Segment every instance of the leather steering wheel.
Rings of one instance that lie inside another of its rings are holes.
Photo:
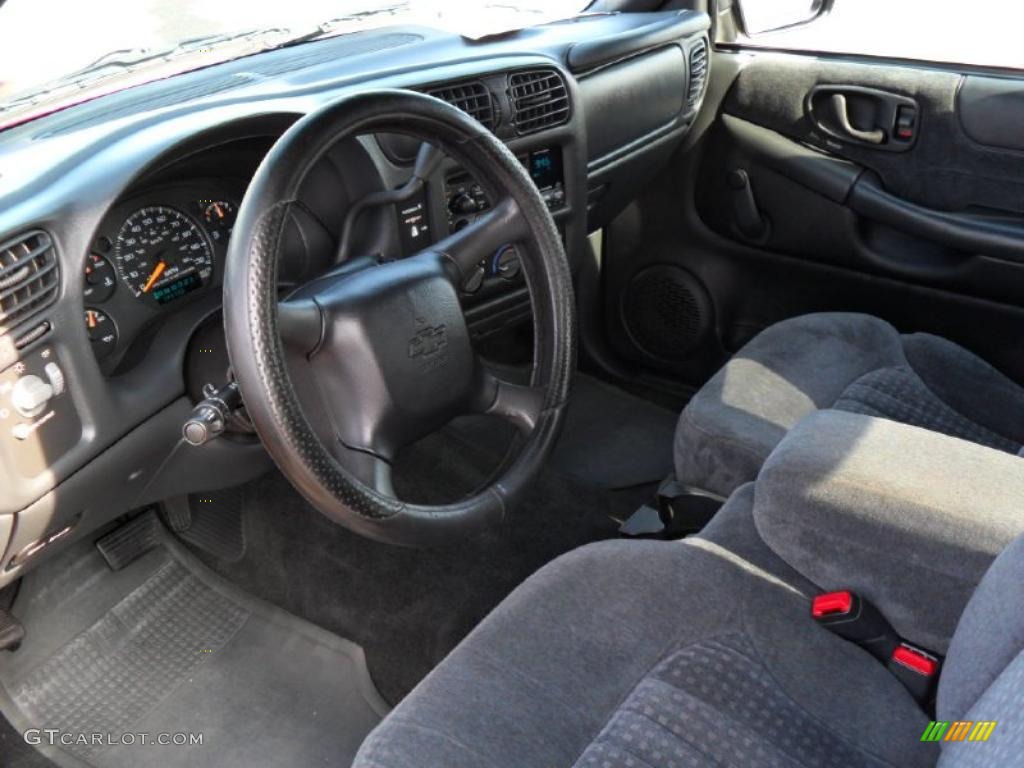
[[[560,430],[575,365],[574,297],[567,259],[553,219],[522,165],[501,141],[461,111],[437,99],[407,90],[370,91],[337,100],[300,119],[278,140],[260,166],[242,202],[229,248],[224,286],[224,310],[229,356],[248,414],[270,456],[293,485],[319,511],[356,532],[378,540],[410,546],[429,546],[481,531],[503,519],[509,504],[542,466]],[[483,185],[493,203],[491,210],[467,227],[412,256],[355,271],[339,269],[315,280],[284,302],[279,299],[277,278],[283,231],[305,175],[330,148],[345,137],[376,133],[399,133],[428,142],[448,154]],[[390,468],[398,450],[441,428],[456,415],[493,412],[513,422],[522,434],[521,450],[492,483],[471,497],[442,506],[414,505],[395,498]],[[535,341],[531,384],[515,385],[488,372],[472,348],[457,289],[480,261],[508,243],[516,245],[531,298]]]

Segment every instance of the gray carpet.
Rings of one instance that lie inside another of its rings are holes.
[[[3,713],[17,733],[30,728],[51,728],[67,734],[112,734],[116,741],[127,741],[123,734],[198,734],[203,743],[184,746],[144,744],[138,735],[132,744],[91,743],[91,736],[39,750],[60,766],[135,767],[288,765],[293,766],[347,765],[364,737],[388,708],[370,682],[362,650],[356,645],[260,601],[223,582],[188,553],[169,542],[113,573],[89,544],[75,548],[26,578],[14,608],[26,627],[26,641],[19,651],[0,656]],[[23,748],[12,746],[12,754],[32,766]]]
[[[596,489],[618,490],[662,482],[673,470],[672,448],[678,414],[589,376],[579,374],[570,399],[565,426],[551,459],[551,467],[580,483]]]
[[[538,568],[566,551],[617,534],[617,522],[650,498],[657,485],[670,471],[672,435],[677,415],[587,377],[580,377],[571,402],[566,428],[552,458],[511,513],[505,527],[488,536],[425,552],[379,544],[350,533],[313,510],[276,471],[244,489],[243,515],[246,549],[244,557],[234,563],[202,553],[205,562],[246,590],[356,642],[366,650],[371,673],[384,698],[395,704],[516,586]],[[497,468],[514,434],[503,422],[489,416],[462,419],[402,454],[396,470],[396,488],[403,499],[427,503],[451,501],[473,490]],[[234,503],[226,496],[222,509],[216,493],[194,511],[198,514],[233,514]]]

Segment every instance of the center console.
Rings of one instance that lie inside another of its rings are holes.
[[[875,604],[903,638],[930,650],[944,652],[968,600],[996,555],[1024,529],[1019,500],[1024,494],[1024,461],[1020,457],[935,432],[884,419],[824,409],[804,419],[793,428],[767,459],[756,481],[754,520],[762,539],[780,557],[823,590],[854,590]]]

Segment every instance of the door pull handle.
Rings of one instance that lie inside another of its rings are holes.
[[[847,135],[859,141],[871,144],[882,144],[885,140],[885,133],[883,129],[863,130],[855,128],[850,122],[845,94],[837,93],[832,95],[831,101],[835,117],[839,126]]]

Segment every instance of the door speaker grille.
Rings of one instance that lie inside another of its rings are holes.
[[[655,265],[639,272],[629,281],[623,302],[623,318],[626,329],[636,346],[648,355],[668,361],[682,361],[702,343],[711,329],[713,316],[710,298],[702,283],[691,273],[681,268],[668,265]]]

